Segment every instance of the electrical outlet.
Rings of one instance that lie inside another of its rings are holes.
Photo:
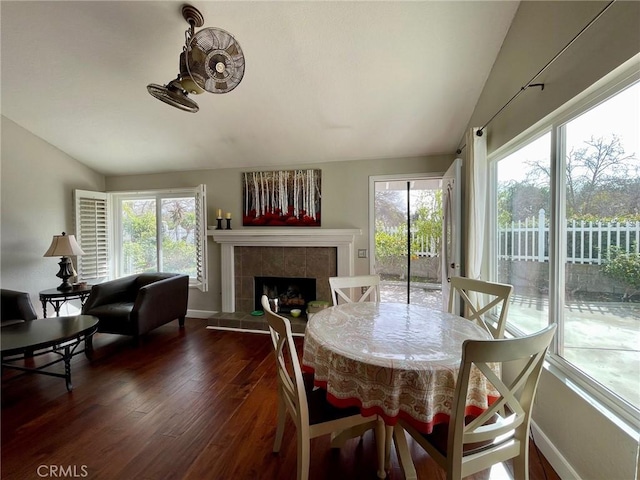
[[[367,250],[365,249],[358,249],[358,258],[367,258]]]

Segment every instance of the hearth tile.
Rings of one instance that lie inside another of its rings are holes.
[[[244,253],[242,257],[243,276],[257,276],[262,275],[262,248],[247,248]]]
[[[332,247],[333,248],[329,248],[329,255],[328,259],[329,265],[329,276],[337,276],[337,249]]]
[[[285,257],[286,255],[293,256],[298,256],[296,255],[306,256],[306,247],[287,247],[286,251],[285,252]]]
[[[284,272],[287,277],[295,277],[306,278],[306,259],[305,255],[290,254],[287,252],[284,257]]]
[[[262,318],[258,320],[243,320],[241,323],[241,328],[245,329],[256,330],[268,330],[268,324],[266,320]]]
[[[242,255],[240,254],[236,251],[234,254],[234,272],[236,276],[241,276],[242,274]]]
[[[242,281],[243,277],[236,273],[234,280],[235,294],[236,298],[244,297],[243,296],[243,288]]]
[[[317,296],[316,300],[320,300],[325,301],[332,302],[331,295],[330,284],[329,286],[328,278],[321,279],[317,279],[316,288]]]
[[[254,298],[254,277],[250,276],[243,276],[240,280],[242,290],[241,291],[241,295],[235,295],[239,298],[252,299]]]
[[[278,277],[285,276],[284,260],[283,256],[270,256],[263,256],[262,267],[262,271],[264,276],[274,276]]]
[[[323,277],[328,278],[329,276],[329,270],[328,255],[309,255],[309,251],[306,260],[306,276],[313,278],[319,278]]]
[[[253,298],[239,298],[241,299],[236,299],[236,310],[239,312],[250,312],[254,310],[255,310],[255,299]]]

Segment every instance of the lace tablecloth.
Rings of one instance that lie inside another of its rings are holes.
[[[391,426],[401,417],[425,433],[430,433],[434,425],[448,421],[460,363],[462,342],[468,339],[490,339],[490,334],[472,322],[461,317],[422,306],[402,304],[365,302],[340,305],[323,310],[313,315],[306,328],[303,358],[303,371],[314,373],[315,385],[327,390],[329,401],[337,407],[359,406],[364,415],[378,414]],[[485,409],[499,394],[477,369],[472,375],[467,398],[467,415],[476,415]]]

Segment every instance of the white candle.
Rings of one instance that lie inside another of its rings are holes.
[[[231,219],[231,213],[229,212],[227,213],[226,214],[226,219]]]
[[[222,218],[222,211],[223,210],[219,209],[217,211],[217,218],[220,219]]]

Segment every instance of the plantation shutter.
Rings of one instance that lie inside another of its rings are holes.
[[[208,292],[208,282],[207,243],[207,213],[206,190],[206,185],[202,184],[196,188],[195,197],[196,244],[197,266],[195,287],[204,292]]]
[[[109,277],[108,211],[107,193],[79,190],[74,190],[75,209],[76,239],[85,254],[77,258],[78,280],[83,281],[88,281],[92,283],[99,283]]]

